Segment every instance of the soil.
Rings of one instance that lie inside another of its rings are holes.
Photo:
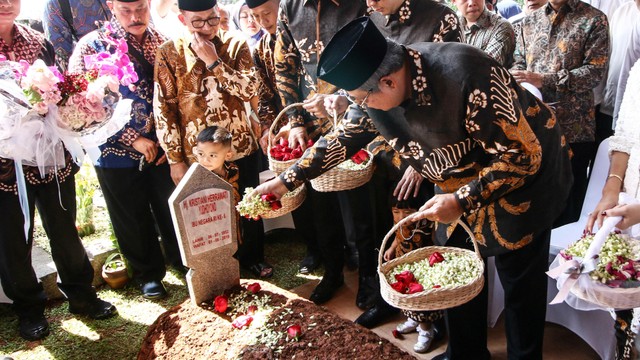
[[[257,281],[262,288],[255,296],[244,289],[249,282],[243,282],[244,287],[236,287],[229,292],[229,310],[223,314],[215,312],[212,302],[197,307],[188,300],[164,313],[150,327],[138,355],[138,359],[305,359],[416,359],[369,330],[342,318],[324,308],[265,282]],[[248,306],[257,304],[258,309],[250,326],[236,330],[231,324],[234,319],[245,312]],[[297,341],[287,336],[287,328],[291,325],[300,325],[302,334]]]

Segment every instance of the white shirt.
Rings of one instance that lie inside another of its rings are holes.
[[[178,18],[178,14],[169,9],[165,17],[161,17],[158,13],[156,7],[155,1],[152,1],[151,8],[151,16],[155,29],[170,39],[175,39],[183,34],[183,29],[186,28]]]
[[[621,5],[633,0],[581,0],[584,2],[596,8],[606,14],[609,21],[610,29],[612,22],[612,17],[615,12]],[[606,82],[606,75],[599,84],[594,89],[594,103],[596,106],[602,103],[603,99],[603,95]]]
[[[630,69],[640,57],[640,11],[635,2],[632,1],[621,6],[614,14],[611,18],[610,24],[611,40],[611,52],[604,96],[600,111],[614,117],[614,127],[624,92],[626,87]]]

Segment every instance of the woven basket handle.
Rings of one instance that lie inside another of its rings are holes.
[[[267,153],[270,154],[269,150],[271,149],[272,145],[272,139],[274,135],[275,134],[273,134],[278,124],[280,119],[284,116],[287,111],[292,108],[304,105],[305,104],[301,102],[299,103],[294,103],[289,105],[282,109],[282,110],[277,116],[272,123],[270,127],[268,141],[268,149]]]
[[[403,219],[394,225],[385,236],[383,240],[379,251],[378,262],[378,267],[383,263],[383,256],[386,246],[387,241],[393,236],[400,227],[406,224],[409,220],[410,216]],[[470,237],[472,241],[474,248],[477,257],[481,259],[480,252],[474,235],[470,228],[460,219],[456,219],[456,224],[464,229]]]

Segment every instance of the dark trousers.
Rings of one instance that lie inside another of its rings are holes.
[[[239,247],[236,256],[242,266],[249,267],[253,265],[264,261],[264,227],[262,221],[255,221],[241,217],[242,244]],[[262,163],[260,151],[255,151],[254,153],[240,159],[234,161],[239,170],[239,177],[238,182],[240,195],[243,196],[244,192],[247,187],[255,187],[259,185],[259,174],[262,168]]]
[[[46,297],[33,269],[31,255],[33,239],[33,223],[35,206],[37,206],[43,225],[50,242],[53,260],[56,265],[60,281],[59,288],[70,300],[89,301],[96,298],[95,291],[91,284],[94,272],[77,232],[75,224],[76,203],[75,196],[75,182],[73,176],[58,185],[55,181],[47,184],[27,186],[31,224],[26,240],[24,230],[24,218],[17,195],[9,192],[0,191],[0,278],[4,292],[14,303],[14,309],[20,317],[29,314],[43,314]]]
[[[371,183],[367,183],[357,188],[345,191],[337,192],[338,199],[345,229],[346,241],[354,243],[358,251],[359,259],[359,274],[361,277],[366,276],[373,276],[376,274],[377,258],[377,253],[375,249],[373,221],[373,212],[374,214],[372,195],[373,188]]]
[[[344,262],[343,253],[343,247],[345,236],[340,207],[336,193],[332,192],[319,192],[314,190],[309,184],[307,191],[307,197],[310,202],[312,209],[311,214],[313,218],[311,223],[299,223],[299,217],[296,222],[296,229],[299,226],[312,227],[315,232],[315,237],[325,268],[325,277],[334,279],[342,274]]]
[[[316,226],[316,218],[314,215],[315,212],[311,198],[314,196],[310,192],[314,191],[309,182],[305,182],[307,194],[302,204],[296,209],[292,213],[296,233],[304,240],[307,247],[306,256],[314,256],[321,260],[322,256],[319,246],[319,237],[322,237],[322,231],[316,230],[321,228],[324,226]],[[338,226],[341,228],[340,232],[344,234],[344,231],[341,224],[333,224],[330,226]]]
[[[181,264],[179,250],[168,203],[168,199],[175,187],[170,176],[169,164],[156,165],[150,166],[141,171],[136,168],[95,168],[98,179],[106,202],[115,235],[117,239],[120,249],[132,268],[134,279],[139,282],[158,281],[162,280],[166,273],[165,263],[155,227],[157,225],[163,244],[168,262],[177,265]]]
[[[589,179],[589,167],[592,165],[596,150],[594,142],[587,142],[583,143],[571,143],[570,147],[573,154],[571,161],[572,170],[574,181],[571,191],[567,200],[567,206],[563,212],[553,225],[553,228],[577,221],[579,219]]]
[[[532,243],[520,249],[496,256],[495,263],[505,294],[505,327],[507,342],[508,360],[522,359],[535,360],[541,359],[546,310],[547,290],[547,277],[545,273],[548,267],[550,228],[533,239]],[[488,285],[485,281],[484,287],[479,295],[466,304],[446,310],[445,315],[449,337],[447,355],[452,360],[489,359],[490,355],[487,346],[487,321]],[[470,248],[470,244],[467,240],[468,236],[459,227],[447,242],[448,246]],[[485,279],[487,274],[485,269]]]

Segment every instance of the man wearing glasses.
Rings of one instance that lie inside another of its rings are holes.
[[[470,248],[468,236],[454,226],[458,218],[470,224],[483,257],[495,256],[496,267],[505,290],[505,326],[509,359],[542,359],[542,345],[545,319],[549,241],[552,223],[561,212],[572,182],[567,144],[551,109],[518,85],[507,70],[479,49],[461,44],[419,43],[403,46],[385,38],[369,19],[363,17],[352,22],[340,30],[327,45],[318,63],[318,77],[347,91],[366,109],[369,117],[351,115],[351,122],[344,121],[338,131],[325,137],[292,166],[277,178],[258,187],[256,194],[273,193],[279,196],[328,170],[322,164],[324,159],[336,155],[338,160],[346,159],[379,134],[413,167],[436,186],[436,195],[425,203],[410,219],[414,221],[425,219],[436,222],[434,241],[439,245]],[[487,314],[488,292],[485,284],[483,291],[468,303],[445,310],[449,342],[446,353],[433,357],[439,360],[477,359],[484,360],[491,358],[487,345]],[[362,110],[353,104],[348,111],[362,114]]]
[[[243,194],[245,187],[254,187],[259,184],[260,161],[257,141],[249,126],[248,115],[243,104],[256,95],[258,83],[254,74],[251,53],[245,41],[231,32],[220,32],[220,17],[215,0],[178,0],[179,18],[186,27],[186,31],[176,39],[163,44],[158,51],[155,73],[154,112],[160,144],[166,153],[171,170],[171,177],[176,184],[181,180],[190,165],[194,162],[193,151],[198,133],[206,127],[216,125],[226,129],[232,133],[232,159],[239,168],[239,191]],[[272,273],[272,267],[264,262],[264,236],[262,222],[242,218],[241,226],[243,243],[239,247],[237,256],[241,265],[261,277],[269,277]]]
[[[79,41],[69,61],[69,70],[73,72],[84,72],[84,56],[108,50],[110,45],[107,36],[127,40],[128,53],[139,79],[132,87],[119,86],[122,97],[133,101],[129,122],[115,135],[100,147],[101,153],[95,164],[96,173],[103,192],[116,238],[121,250],[133,269],[133,277],[145,298],[156,299],[165,297],[167,293],[162,281],[166,273],[165,262],[154,225],[156,223],[162,239],[167,260],[173,266],[184,271],[167,201],[174,188],[165,156],[159,146],[153,119],[153,67],[158,47],[167,40],[150,25],[150,9],[148,0],[108,0],[106,4],[114,15],[109,25],[89,33]]]

